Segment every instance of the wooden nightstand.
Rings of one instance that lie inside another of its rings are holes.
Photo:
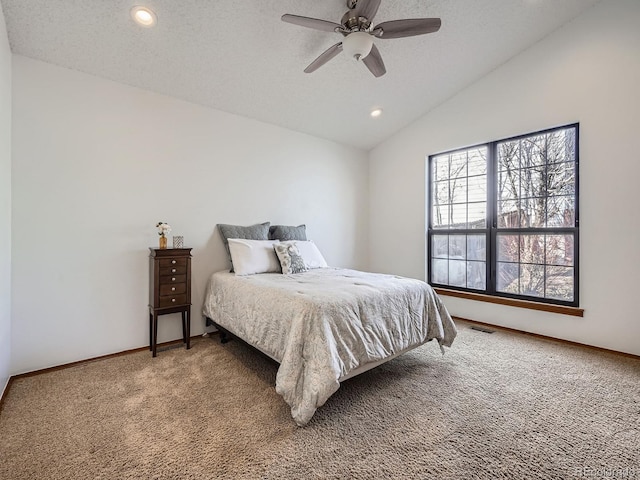
[[[182,317],[183,342],[188,350],[190,346],[190,322],[191,300],[191,248],[173,248],[161,249],[150,247],[150,286],[149,291],[150,295],[149,306],[150,338],[150,348],[153,357],[156,357],[158,315],[168,314],[180,312]]]

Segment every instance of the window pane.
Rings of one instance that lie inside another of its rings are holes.
[[[520,175],[521,197],[537,197],[546,195],[547,184],[546,169],[544,165],[539,167],[528,168],[520,170]]]
[[[498,203],[498,219],[497,223],[499,228],[510,228],[519,227],[520,223],[519,214],[519,209],[518,204],[514,201],[502,201]]]
[[[566,301],[574,301],[574,269],[570,267],[563,267],[551,266],[547,268],[547,282],[545,296],[548,298],[556,299]]]
[[[468,205],[468,228],[473,229],[482,229],[486,228],[486,203],[472,203]]]
[[[520,228],[540,228],[545,226],[546,212],[546,198],[523,198],[520,202]]]
[[[519,264],[509,263],[501,263],[499,262],[497,266],[497,284],[496,289],[500,292],[519,294]]]
[[[479,290],[486,290],[486,262],[468,261],[467,264],[467,288]]]
[[[546,235],[546,261],[547,265],[555,265],[574,266],[574,239],[573,235]]]
[[[433,170],[432,168],[433,181],[448,180],[449,176],[449,166],[448,155],[444,155],[433,158]]]
[[[520,263],[527,263],[543,265],[545,262],[545,235],[534,235],[524,234],[520,236]]]
[[[448,260],[437,259],[433,259],[431,263],[431,280],[433,283],[447,285],[449,284],[448,277]]]
[[[468,202],[486,202],[487,198],[487,176],[477,176],[475,177],[470,177],[468,180]]]
[[[449,203],[467,203],[467,178],[456,178],[449,183],[451,200]]]
[[[481,148],[472,149],[468,151],[468,176],[485,175],[487,171],[487,147],[479,147]]]
[[[520,140],[520,151],[521,155],[520,159],[521,163],[521,168],[525,168],[533,166],[545,165],[546,161],[546,135],[536,135],[524,138]]]
[[[450,211],[451,205],[434,205],[432,211],[431,219],[433,228],[448,228],[451,222],[450,217],[451,212]]]
[[[519,235],[503,235],[501,234],[497,236],[497,257],[499,262],[519,262]]]
[[[459,178],[467,177],[467,153],[468,152],[464,151],[454,153],[450,157],[450,166],[449,179]]]
[[[544,265],[520,264],[520,294],[523,295],[538,297],[544,297],[545,287],[545,269]]]
[[[501,171],[499,174],[498,200],[515,200],[520,198],[520,174],[518,169],[513,171]]]
[[[520,156],[519,141],[511,141],[498,144],[498,171],[517,171],[520,167]]]
[[[448,258],[448,235],[432,235],[432,258]]]
[[[552,196],[565,195],[575,196],[575,163],[556,163],[547,166],[547,175],[548,179],[547,186],[547,194]]]
[[[453,286],[462,287],[466,287],[466,262],[463,260],[449,260],[449,285]]]
[[[467,259],[471,260],[475,260],[486,261],[486,235],[467,235]]]
[[[467,228],[467,204],[460,204],[451,206],[452,214],[452,219],[451,223],[450,228],[457,229],[455,228],[462,229]]]
[[[438,181],[433,184],[433,204],[436,205],[449,204],[449,181]]]
[[[574,271],[571,267],[573,261],[574,238],[572,234],[554,234],[550,235],[534,234],[498,234],[497,239],[497,251],[498,267],[497,290],[503,292],[531,296],[573,301],[573,293]]]
[[[568,162],[575,162],[575,128],[569,128],[567,129],[557,130],[547,134],[547,163]]]
[[[466,235],[450,235],[449,238],[449,258],[462,259],[466,258]]]
[[[430,276],[432,283],[447,285],[478,290],[486,290],[486,235],[477,235],[432,235],[431,240],[432,247],[431,254],[431,269]]]
[[[560,196],[558,197],[549,197],[547,201],[547,227],[575,227],[575,212],[574,197],[564,196]]]

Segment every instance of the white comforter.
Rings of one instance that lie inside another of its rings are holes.
[[[427,283],[415,279],[343,269],[325,268],[289,275],[277,273],[240,276],[225,271],[212,274],[203,310],[208,318],[280,362],[276,380],[276,390],[291,407],[292,416],[298,425],[305,425],[316,411],[339,387],[339,380],[356,370],[436,338],[441,346],[450,346],[457,333],[454,323],[443,304]]]

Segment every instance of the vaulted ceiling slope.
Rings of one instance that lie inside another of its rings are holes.
[[[310,75],[302,72],[313,59],[342,38],[339,34],[308,29],[280,21],[284,13],[324,19],[339,23],[347,9],[346,0],[40,0],[1,0],[12,52],[97,76],[368,150],[484,75],[591,7],[599,0],[383,0],[373,23],[404,18],[440,17],[443,23],[439,32],[415,37],[375,41],[387,67],[387,74],[377,79],[363,65],[341,54]],[[157,26],[144,29],[134,23],[129,12],[134,5],[146,5],[157,14]],[[374,120],[368,115],[375,106],[385,109],[382,116]]]

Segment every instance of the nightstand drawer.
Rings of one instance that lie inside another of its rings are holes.
[[[171,258],[161,259],[159,260],[159,264],[160,268],[173,267],[179,266],[184,267],[186,267],[187,263],[187,258],[183,257],[184,258]]]
[[[158,280],[159,285],[163,285],[172,284],[182,283],[186,282],[187,278],[187,276],[183,274],[184,275],[174,275],[160,276]]]
[[[176,305],[182,305],[187,303],[187,297],[184,293],[183,295],[163,296],[159,297],[160,308],[164,307],[168,307]]]
[[[186,274],[187,270],[187,266],[185,265],[179,266],[175,266],[165,267],[161,267],[159,270],[159,274],[162,276],[181,274]]]
[[[182,294],[186,292],[186,283],[176,283],[174,284],[161,285],[159,291],[160,296],[166,296],[173,295]]]

